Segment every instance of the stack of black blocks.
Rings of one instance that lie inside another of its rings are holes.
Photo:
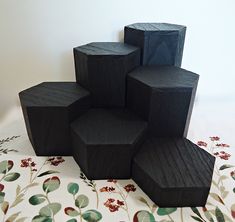
[[[161,23],[138,23],[125,27],[124,43],[112,42],[96,42],[74,48],[76,83],[66,82],[43,83],[23,91],[19,94],[27,130],[31,142],[37,155],[72,155],[83,171],[89,179],[123,179],[132,178],[158,206],[164,207],[205,206],[211,183],[214,166],[215,158],[194,144],[186,138],[196,92],[199,75],[180,68],[182,60],[186,26]]]

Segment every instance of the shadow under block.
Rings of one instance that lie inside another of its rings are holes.
[[[182,136],[186,137],[193,107],[199,75],[177,67],[171,66],[144,66],[136,69],[132,72],[128,74],[127,83],[127,106],[141,117],[148,121],[150,133],[159,137],[182,137]]]
[[[132,178],[148,196],[160,207],[184,207],[205,206],[209,192],[211,184],[215,160],[215,157],[214,157],[187,139],[181,138],[152,138],[147,139],[136,156],[133,158]]]
[[[75,160],[89,179],[126,179],[131,177],[131,164],[133,155],[135,154],[145,138],[147,123],[136,116],[130,111],[123,109],[90,109],[88,112],[76,120],[71,124],[73,147],[73,155]]]
[[[129,25],[124,28],[124,42],[141,48],[141,65],[174,65],[180,67],[182,60],[185,36],[186,32],[186,27],[181,25],[170,24],[164,23],[134,23],[136,24]]]
[[[140,49],[136,47],[127,44],[116,42],[95,42],[75,48],[74,49],[75,68],[76,74],[76,81],[91,92],[92,99],[92,103],[94,107],[125,107],[126,85],[126,77],[127,73],[131,71],[135,68],[140,65]]]
[[[71,155],[72,153],[70,133],[70,122],[85,112],[90,106],[90,93],[74,82],[45,82],[18,93],[19,95],[24,117],[28,135],[34,149],[37,155],[47,156],[52,155]]]

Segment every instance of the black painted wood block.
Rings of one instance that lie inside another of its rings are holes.
[[[134,23],[136,24],[129,25],[125,27],[124,36],[124,42],[130,44],[137,46],[141,48],[141,65],[174,65],[180,67],[182,60],[186,28],[185,26],[172,24],[162,23]]]
[[[90,106],[90,95],[88,91],[84,89],[75,82],[45,82],[25,90],[19,93],[22,108],[26,126],[28,135],[34,149],[37,155],[47,156],[54,155],[71,155],[72,153],[70,133],[70,122],[88,110]]]
[[[143,119],[148,120],[150,133],[156,136],[163,137],[182,136],[186,137],[193,107],[199,75],[177,67],[171,66],[144,66],[136,69],[128,74],[127,83],[127,106],[142,117]]]
[[[76,81],[91,92],[92,99],[92,103],[94,107],[125,107],[126,83],[126,77],[127,73],[131,71],[135,68],[140,65],[140,49],[136,47],[127,44],[116,42],[95,42],[75,48],[74,49],[75,68],[76,74]]]
[[[98,108],[94,109],[91,109],[85,114],[76,120],[71,124],[73,143],[73,155],[75,160],[89,179],[123,179],[130,178],[131,172],[131,164],[133,155],[137,152],[139,147],[145,138],[145,134],[147,126],[147,123],[139,118],[130,111],[123,109],[105,109]]]
[[[142,146],[140,150],[133,160],[132,177],[134,180],[147,195],[160,207],[186,207],[205,206],[209,192],[211,184],[215,160],[214,157],[190,141],[184,138],[159,138],[149,137]]]

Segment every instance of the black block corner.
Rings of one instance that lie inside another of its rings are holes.
[[[76,120],[71,124],[73,144],[73,155],[76,162],[78,163],[82,170],[89,179],[126,179],[131,177],[131,168],[132,158],[144,140],[147,126],[146,122],[140,119],[128,110],[118,109],[90,109],[88,112]]]
[[[23,113],[28,135],[32,145],[37,155],[45,156],[64,155],[72,155],[70,132],[70,122],[88,110],[90,106],[90,93],[74,82],[44,82],[40,84],[25,90],[19,93]]]
[[[186,28],[185,26],[165,23],[136,23],[131,25],[125,26],[124,37],[124,42],[141,48],[141,65],[172,65],[180,67],[182,60]]]
[[[76,78],[77,82],[87,89],[91,92],[92,100],[93,107],[125,107],[126,83],[126,77],[127,73],[131,71],[135,68],[140,65],[140,49],[134,46],[118,42],[95,42],[75,48],[74,49],[74,54],[75,66]]]
[[[142,66],[128,74],[127,83],[127,106],[133,111],[138,114],[144,119],[148,121],[150,133],[159,137],[186,137],[193,107],[199,75],[177,67],[171,66]]]
[[[140,152],[134,157],[132,169],[132,178],[151,199],[160,207],[188,207],[205,206],[211,185],[215,159],[214,157],[187,139],[179,138],[159,138],[149,137],[142,146]]]

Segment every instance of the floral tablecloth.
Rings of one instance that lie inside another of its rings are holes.
[[[98,221],[111,222],[152,222],[156,221],[165,222],[170,222],[174,221],[185,222],[197,221],[202,222],[213,222],[235,221],[235,173],[234,148],[231,137],[235,129],[235,127],[231,127],[233,119],[233,112],[228,112],[226,114],[221,114],[221,110],[217,108],[210,114],[210,108],[201,107],[199,103],[195,108],[189,132],[189,138],[216,157],[216,164],[213,177],[213,181],[207,203],[205,207],[190,208],[160,208],[152,202],[136,184],[133,180],[103,180],[91,181],[82,173],[72,157],[38,157],[35,155],[26,133],[21,110],[17,108],[10,112],[6,119],[0,126],[0,221],[7,222],[22,222],[26,221],[41,222],[49,222],[53,221],[58,222],[94,222]],[[226,124],[220,115],[224,115],[228,120]],[[222,136],[214,133],[221,133]]]

